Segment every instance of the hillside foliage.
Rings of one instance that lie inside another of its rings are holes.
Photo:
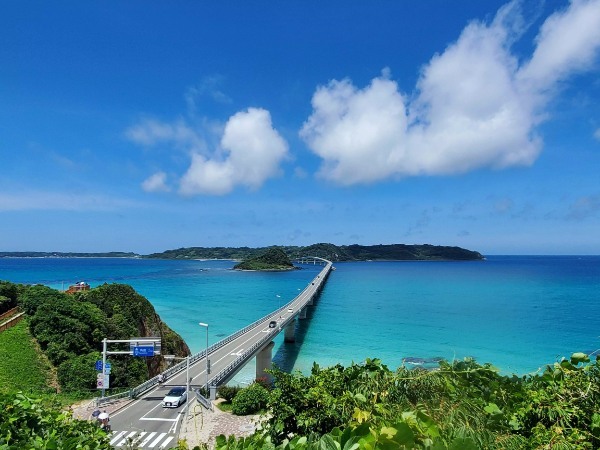
[[[146,336],[161,336],[163,352],[183,356],[190,352],[183,339],[161,321],[150,302],[128,285],[116,284],[105,284],[96,288],[70,295],[42,285],[25,286],[2,282],[3,291],[17,292],[16,302],[26,314],[29,331],[56,372],[60,391],[87,397],[97,395],[95,362],[101,358],[102,342],[104,338],[112,340]],[[126,389],[137,385],[160,372],[161,357],[143,358],[134,358],[128,355],[111,355],[109,359],[112,365],[110,380],[111,389]],[[9,391],[5,385],[3,391]]]
[[[480,365],[471,359],[449,363],[441,360],[439,369],[430,371],[402,367],[392,372],[378,360],[367,360],[364,364],[323,368],[315,364],[309,377],[272,370],[275,383],[267,404],[268,418],[263,430],[248,438],[219,437],[216,448],[220,450],[263,449],[293,450],[426,449],[446,450],[505,449],[600,449],[600,361],[591,362],[587,355],[575,353],[572,357],[548,366],[542,374],[524,377],[502,376],[489,364]]]

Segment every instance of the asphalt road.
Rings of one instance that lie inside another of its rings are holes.
[[[177,408],[162,408],[162,400],[169,389],[175,386],[186,386],[186,369],[172,376],[161,385],[156,386],[111,416],[111,425],[113,432],[111,444],[116,447],[124,447],[128,438],[136,442],[137,448],[168,448],[176,444],[179,426],[188,406],[196,403],[193,391],[189,398],[193,401],[184,403]],[[283,310],[274,312],[245,333],[218,348],[209,354],[211,369],[209,376],[209,382],[223,370],[232,365],[237,359],[238,363],[231,371],[229,378],[238,371],[262,348],[269,344],[286,325],[292,322],[302,309],[317,292],[331,266],[330,262],[296,298],[284,306]],[[191,389],[206,386],[206,360],[203,358],[190,365],[189,373]],[[269,328],[270,320],[277,320],[276,328]],[[249,351],[252,347],[256,347],[250,354]],[[238,361],[243,357],[244,362]]]

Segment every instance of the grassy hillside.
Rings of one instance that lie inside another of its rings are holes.
[[[51,366],[29,331],[27,320],[23,320],[15,326],[0,333],[0,393],[7,393],[15,392],[20,390],[24,392],[56,392],[56,378]]]

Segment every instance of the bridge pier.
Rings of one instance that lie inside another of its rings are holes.
[[[272,376],[264,371],[271,368],[272,364],[272,350],[274,346],[274,342],[272,340],[268,345],[263,348],[256,356],[256,379],[264,377],[269,385],[272,381]]]
[[[296,323],[295,319],[294,319],[287,324],[284,330],[284,342],[289,342],[287,343],[295,342],[295,323]]]
[[[306,319],[307,315],[307,309],[305,306],[300,312],[298,318],[301,319]]]

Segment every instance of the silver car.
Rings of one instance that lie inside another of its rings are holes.
[[[181,404],[187,400],[187,393],[185,387],[173,387],[165,396],[162,402],[162,407],[170,407],[177,408]]]

